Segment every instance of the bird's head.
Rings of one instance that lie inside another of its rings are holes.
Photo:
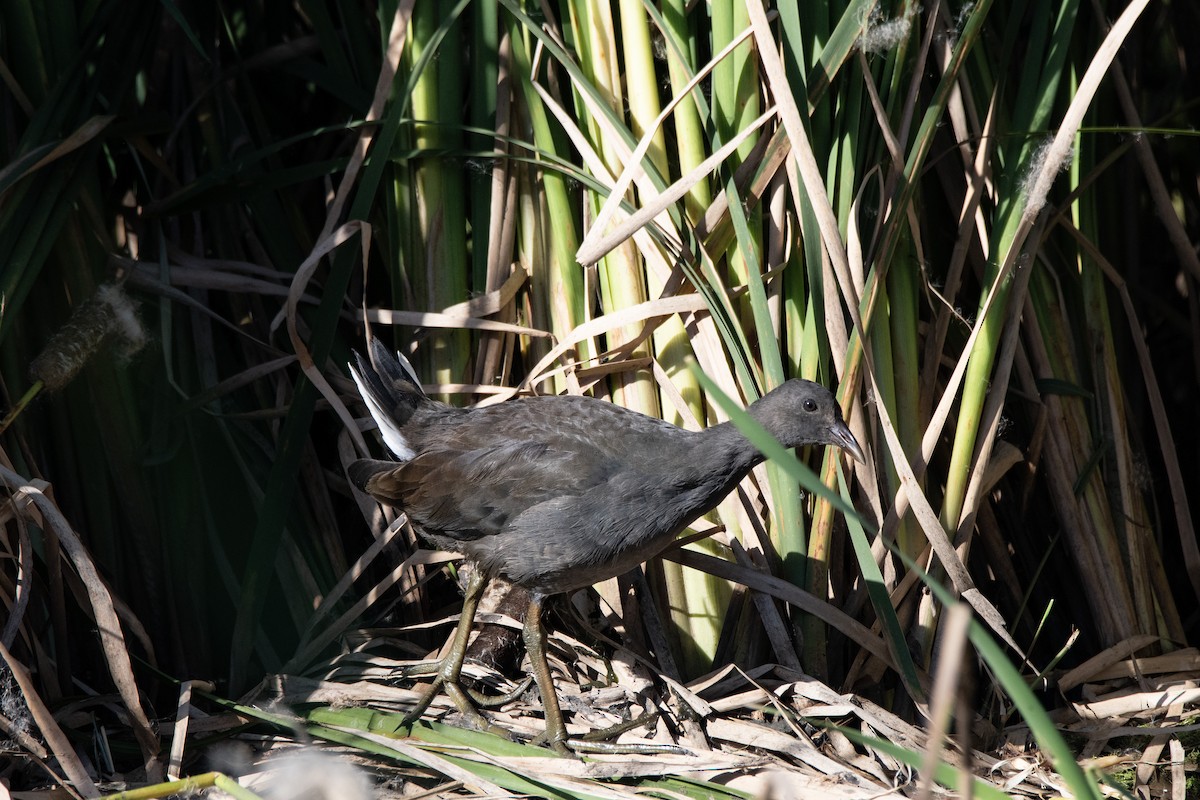
[[[822,385],[802,379],[793,379],[785,382],[751,405],[749,411],[760,423],[786,447],[822,444],[840,447],[861,463],[865,463],[865,457],[861,447],[844,421],[842,411],[833,394]]]

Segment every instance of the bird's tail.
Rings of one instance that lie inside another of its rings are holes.
[[[401,460],[411,459],[414,453],[401,430],[419,406],[429,401],[421,387],[411,363],[399,352],[393,356],[376,337],[369,342],[369,362],[356,351],[354,355],[355,362],[349,365],[352,376],[389,449]]]

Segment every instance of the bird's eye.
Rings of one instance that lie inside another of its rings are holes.
[[[811,413],[817,411],[817,405],[815,401],[811,399],[806,399],[803,403],[804,410]]]

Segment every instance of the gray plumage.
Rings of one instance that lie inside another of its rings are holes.
[[[372,365],[356,354],[355,379],[398,462],[363,460],[350,465],[350,479],[375,497],[403,509],[418,532],[438,548],[462,553],[489,573],[502,573],[515,583],[545,594],[574,590],[620,574],[663,551],[688,524],[717,505],[763,456],[730,422],[695,433],[604,401],[576,396],[527,397],[477,409],[457,409],[424,396],[410,373],[375,339],[371,342]],[[749,412],[787,447],[811,444],[836,444],[861,460],[861,450],[846,426],[833,395],[817,383],[791,379],[750,406]]]

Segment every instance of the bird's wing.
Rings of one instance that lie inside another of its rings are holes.
[[[374,496],[401,507],[419,529],[461,540],[471,540],[501,533],[509,521],[528,509],[556,498],[577,496],[605,482],[617,466],[610,457],[585,447],[558,447],[546,442],[508,442],[475,448],[434,447],[401,464],[377,461],[360,461],[350,466],[350,479]]]

